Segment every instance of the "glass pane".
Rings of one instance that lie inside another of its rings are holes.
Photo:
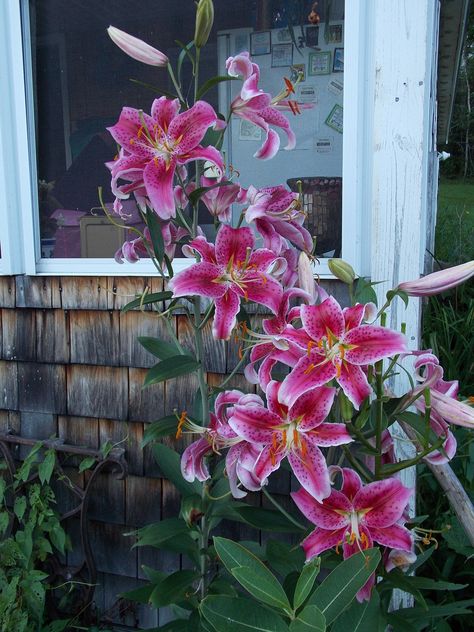
[[[104,163],[112,159],[118,148],[105,128],[116,122],[124,105],[148,111],[159,90],[173,92],[173,86],[166,70],[138,63],[127,56],[112,43],[105,30],[111,24],[140,38],[166,53],[175,68],[180,49],[175,40],[191,41],[194,33],[195,8],[193,2],[170,3],[166,0],[143,0],[132,8],[129,0],[47,0],[29,0],[34,97],[41,249],[42,257],[112,257],[124,240],[134,238],[129,231],[112,227],[99,206],[98,187],[102,187],[105,204],[111,210],[114,198],[110,191],[110,174]],[[247,49],[261,69],[260,88],[276,96],[285,86],[284,77],[295,82],[301,72],[301,78],[291,98],[299,103],[300,113],[284,112],[296,135],[296,149],[285,152],[286,138],[280,129],[281,147],[275,158],[268,161],[252,158],[265,139],[265,133],[247,120],[232,116],[224,146],[226,161],[239,176],[240,185],[260,187],[284,184],[296,191],[300,179],[307,227],[317,239],[317,255],[339,255],[341,246],[342,126],[344,0],[320,3],[317,16],[295,0],[215,0],[215,23],[208,45],[203,49],[200,68],[201,84],[214,75],[225,73],[225,58]],[[213,87],[204,98],[224,114],[242,87],[241,81],[231,81]],[[144,225],[132,196],[124,204],[130,226]],[[191,95],[192,67],[185,61],[182,73],[182,85],[186,96]],[[199,221],[205,233],[212,237],[214,220],[203,206]],[[238,218],[242,208],[235,207],[233,217]]]

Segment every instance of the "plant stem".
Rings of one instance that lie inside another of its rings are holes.
[[[347,460],[358,473],[367,481],[371,482],[371,478],[369,474],[363,466],[357,460],[351,453],[347,446],[343,445],[342,449]]]
[[[199,387],[201,392],[202,412],[202,417],[203,425],[207,426],[209,422],[209,412],[208,387],[206,382],[203,362],[204,356],[203,340],[201,326],[201,300],[199,296],[195,296],[193,301],[194,307],[194,329],[196,344],[195,349],[196,353],[196,357],[199,363],[198,374]],[[200,559],[200,573],[201,577],[200,586],[200,592],[201,600],[205,599],[207,587],[206,582],[208,559],[207,553],[208,541],[208,527],[205,512],[205,507],[207,499],[207,489],[205,484],[203,484],[201,493],[203,510],[200,527],[200,549],[199,553]]]
[[[176,91],[178,97],[183,104],[187,104],[182,94],[179,84],[176,79],[174,72],[170,63],[168,63],[167,66],[168,71],[171,79]]]
[[[223,380],[219,386],[219,388],[223,388],[230,380],[245,362],[246,361],[249,350],[247,349],[244,353],[242,357],[234,368],[231,373],[227,375],[227,377]]]
[[[263,493],[278,510],[283,515],[295,526],[303,531],[307,528],[295,519],[281,506],[279,502],[274,499],[266,489],[267,488],[263,487],[262,488]]]
[[[381,360],[375,364],[376,384],[376,414],[375,427],[376,431],[375,436],[375,447],[376,451],[375,460],[375,478],[377,481],[380,477],[382,461],[382,436],[383,414],[383,361]]]
[[[194,78],[194,104],[197,100],[197,96],[199,88],[199,72],[200,52],[200,48],[196,47],[195,67]]]

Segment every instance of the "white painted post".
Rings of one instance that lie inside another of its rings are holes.
[[[438,186],[428,178],[430,152],[434,151],[432,140],[434,87],[432,81],[435,58],[438,11],[436,2],[429,0],[400,0],[395,7],[390,0],[378,0],[372,4],[374,13],[372,72],[374,93],[372,124],[372,153],[369,167],[372,179],[371,196],[371,279],[382,283],[375,287],[380,305],[384,303],[386,292],[402,281],[417,278],[423,272],[426,243],[426,222],[428,203],[428,186]],[[410,348],[419,348],[421,304],[419,300],[410,300],[408,310],[400,299],[395,300],[388,314],[387,325],[399,330],[402,323],[406,323]],[[401,430],[397,428],[396,452],[400,459],[413,456]],[[404,485],[415,487],[415,468],[401,472]],[[396,393],[407,389],[407,380],[400,376],[392,384]],[[408,595],[396,595],[393,607],[410,604]]]

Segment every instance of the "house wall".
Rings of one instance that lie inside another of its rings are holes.
[[[135,539],[122,535],[139,527],[179,513],[179,501],[172,484],[162,479],[149,447],[141,450],[140,443],[147,424],[177,409],[189,410],[198,386],[196,375],[189,375],[141,390],[147,369],[154,364],[154,359],[137,341],[138,336],[166,337],[165,329],[156,313],[149,308],[121,313],[120,309],[148,286],[153,293],[162,289],[162,280],[157,278],[0,276],[0,433],[10,432],[37,440],[59,437],[64,443],[96,449],[109,440],[124,447],[128,470],[126,480],[119,480],[111,473],[100,474],[93,490],[90,509],[90,537],[99,574],[96,599],[98,609],[103,612],[115,604],[118,593],[139,586],[144,579],[142,564],[170,572],[180,569],[180,556],[157,551],[149,547],[130,550]],[[237,342],[214,342],[209,323],[204,332],[208,384],[217,385],[239,362]],[[269,487],[283,505],[289,505],[290,477],[286,471],[273,475]],[[228,524],[224,534],[235,539],[256,539],[264,542],[268,536],[246,526]],[[183,345],[192,349],[193,337],[183,313],[174,317],[175,329]],[[141,627],[158,625],[157,612],[141,606],[136,612]],[[228,385],[246,392],[255,390],[239,372]],[[334,282],[325,285],[342,303],[347,300],[342,284]],[[89,473],[77,474],[77,464],[66,471],[77,484],[85,486]],[[168,443],[180,451],[188,440],[169,439]],[[78,529],[77,521],[69,520],[68,530],[74,540]],[[69,564],[78,563],[80,548],[67,555]],[[116,605],[111,613],[112,621],[121,621],[120,608]],[[266,499],[251,494],[248,502],[266,504]],[[169,612],[160,610],[161,624],[167,621]],[[124,620],[133,624],[135,615],[129,612]],[[251,316],[257,327],[262,313]]]

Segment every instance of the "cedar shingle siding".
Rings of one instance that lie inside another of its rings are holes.
[[[40,439],[56,436],[69,444],[98,448],[108,440],[114,443],[122,441],[130,473],[125,480],[118,480],[113,474],[105,473],[98,476],[89,509],[91,541],[99,574],[96,600],[99,610],[110,608],[117,599],[117,593],[139,586],[144,578],[142,564],[172,572],[181,567],[179,556],[149,548],[131,550],[133,538],[122,535],[145,524],[176,515],[179,510],[179,504],[173,485],[160,479],[160,473],[149,446],[142,451],[140,444],[146,424],[171,412],[173,408],[189,410],[198,386],[196,376],[190,375],[142,390],[146,369],[154,364],[154,358],[137,342],[137,336],[154,336],[166,338],[165,326],[150,307],[121,314],[120,309],[148,286],[153,293],[162,290],[162,280],[154,278],[66,277],[0,277],[0,431],[11,430],[26,437]],[[207,362],[212,371],[208,376],[209,384],[216,384],[238,363],[238,344],[212,341],[210,321],[206,327],[205,348]],[[260,538],[264,543],[269,537],[243,525],[227,526],[226,534],[235,539]],[[289,474],[283,471],[272,478],[270,489],[281,496],[283,505],[290,490]],[[176,328],[183,346],[193,348],[193,337],[185,317],[179,314],[174,317]],[[142,627],[152,627],[158,624],[157,613],[140,606],[137,620]],[[239,373],[228,385],[247,392],[254,389]],[[80,474],[72,467],[66,471],[78,485],[83,485],[89,473]],[[67,506],[68,498],[58,492],[58,501],[62,507]],[[71,519],[68,528],[73,538],[78,525]],[[76,550],[69,554],[68,562],[73,564],[80,552]],[[341,288],[332,283],[331,292],[341,295]],[[168,615],[163,610],[159,624],[165,623]],[[118,622],[121,615],[116,609],[111,617]],[[124,618],[129,623],[135,623],[134,614]],[[248,502],[265,502],[254,495]],[[77,458],[70,463],[77,466]]]

